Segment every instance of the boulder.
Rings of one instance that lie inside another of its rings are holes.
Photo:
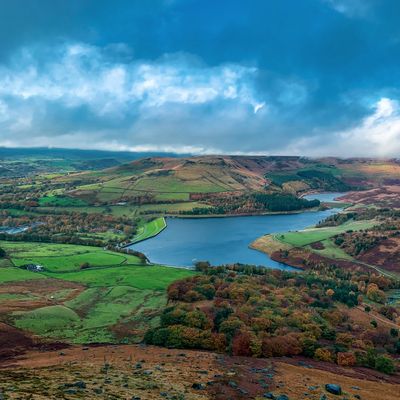
[[[86,387],[86,383],[82,381],[78,381],[74,383],[73,386],[81,389],[85,389]]]
[[[269,392],[265,393],[264,393],[263,397],[267,399],[275,399],[275,397],[273,393]]]
[[[326,391],[332,394],[336,395],[340,395],[342,394],[342,390],[340,385],[334,384],[326,384],[325,387]]]
[[[206,389],[206,385],[205,385],[202,383],[193,383],[192,386],[193,389],[198,390],[202,390]]]

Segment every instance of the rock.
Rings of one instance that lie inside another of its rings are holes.
[[[138,362],[137,364],[136,362],[135,368],[137,369],[141,369],[142,367],[142,363]]]
[[[233,381],[229,381],[228,384],[229,386],[236,389],[238,387],[237,383]]]
[[[59,352],[60,357],[61,356],[65,356],[66,354],[63,352]]]
[[[302,366],[306,368],[312,369],[313,367],[313,366],[308,364],[303,361],[299,361],[297,364],[300,366]]]
[[[138,396],[134,396],[130,399],[133,400],[140,400],[142,399]]]
[[[206,385],[205,385],[202,383],[193,383],[192,386],[193,389],[198,390],[202,390],[206,389]]]
[[[320,398],[320,400],[328,400],[327,396],[324,394],[322,394]]]
[[[85,351],[89,350],[89,347],[83,347],[82,350]]]
[[[144,370],[143,373],[144,375],[148,375],[147,376],[152,374],[154,372],[150,370]]]
[[[4,396],[3,392],[0,391],[0,400],[5,400],[5,394]]]
[[[308,389],[309,391],[313,391],[317,389],[319,387],[317,386],[309,386]]]
[[[273,393],[269,392],[265,393],[264,393],[263,397],[267,399],[275,399],[275,395],[274,397]]]
[[[351,389],[356,390],[361,390],[361,388],[357,386],[351,386]]]
[[[354,398],[358,399],[359,400],[361,399],[361,396],[357,394],[353,396],[355,397]]]
[[[73,386],[81,389],[85,389],[86,387],[86,383],[82,381],[78,381],[74,383]]]
[[[336,384],[326,384],[325,387],[326,391],[332,394],[337,395],[341,395],[342,393],[341,386]]]
[[[276,396],[276,400],[289,400],[289,398],[286,394],[282,394],[277,397]]]
[[[93,389],[94,393],[98,394],[102,394],[103,390],[100,388],[95,388]]]

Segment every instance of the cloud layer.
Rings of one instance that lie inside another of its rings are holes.
[[[250,6],[235,0],[215,2],[194,0],[180,1],[149,0],[146,4],[122,0],[113,8],[107,0],[89,1],[76,6],[57,0],[43,2],[40,19],[31,0],[26,0],[26,9],[22,10],[12,2],[0,6],[3,24],[0,28],[0,146],[44,146],[207,153],[229,153],[331,155],[399,156],[400,90],[396,84],[400,79],[400,29],[397,23],[400,7],[396,1],[388,0],[385,5],[373,0],[316,0],[267,2],[256,0]]]

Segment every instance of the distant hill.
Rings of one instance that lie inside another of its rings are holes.
[[[22,177],[38,173],[47,173],[68,172],[90,170],[99,170],[115,166],[145,157],[155,157],[159,156],[172,157],[177,157],[177,154],[171,153],[141,152],[117,151],[93,150],[70,149],[56,148],[10,148],[0,147],[0,177]]]
[[[244,193],[251,191],[261,191],[286,192],[298,195],[312,191],[341,191],[366,189],[390,183],[400,175],[400,163],[395,160],[349,159],[328,158],[312,159],[303,157],[265,156],[242,156],[216,155],[211,156],[177,157],[147,157],[94,172],[89,171],[70,175],[67,180],[72,183],[74,195],[84,197],[91,202],[96,201],[107,202],[141,196],[153,196],[153,201],[165,201],[190,200],[195,194]]]

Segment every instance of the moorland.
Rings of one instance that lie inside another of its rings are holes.
[[[291,398],[334,398],[325,388],[325,383],[338,383],[347,398],[374,399],[383,392],[388,400],[398,395],[400,344],[400,205],[399,201],[400,165],[398,160],[238,156],[163,156],[49,150],[43,154],[34,150],[4,151],[0,155],[0,379],[1,395],[7,398],[174,398],[178,399],[225,398],[253,398],[285,394]],[[249,245],[279,262],[299,268],[297,273],[241,264],[214,266],[204,261],[189,269],[151,263],[145,255],[126,245],[153,238],[168,227],[168,217],[193,218],[311,212],[338,206],[329,202],[305,199],[304,195],[316,192],[345,192],[336,213],[312,227],[262,236]]]

